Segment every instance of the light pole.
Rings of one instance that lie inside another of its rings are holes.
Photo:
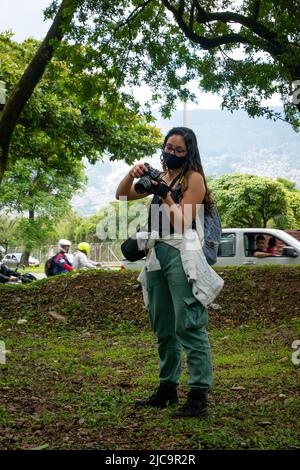
[[[183,127],[187,127],[188,122],[187,113],[187,106],[186,102],[183,102]]]

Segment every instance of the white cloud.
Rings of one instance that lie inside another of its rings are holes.
[[[11,30],[15,33],[14,39],[19,42],[20,42],[29,37],[33,37],[37,39],[43,39],[47,32],[51,24],[51,20],[44,21],[43,14],[43,10],[50,4],[50,0],[1,0],[0,31]]]

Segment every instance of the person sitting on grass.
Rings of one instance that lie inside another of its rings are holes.
[[[100,267],[103,265],[99,262],[96,262],[89,259],[88,257],[90,254],[90,246],[87,242],[82,242],[78,244],[78,251],[74,253],[73,264],[73,268],[77,270],[85,268],[91,268]]]

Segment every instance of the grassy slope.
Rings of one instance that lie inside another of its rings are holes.
[[[18,286],[0,286],[0,340],[4,340],[8,351],[7,363],[0,366],[1,379],[0,418],[0,449],[27,449],[42,446],[49,449],[87,448],[106,449],[290,449],[299,447],[299,430],[296,423],[300,405],[296,395],[299,369],[291,361],[291,342],[300,338],[299,303],[299,289],[300,269],[246,269],[218,270],[226,280],[226,286],[216,301],[222,308],[217,310],[210,309],[211,321],[209,331],[213,354],[214,372],[214,386],[210,394],[210,418],[203,421],[196,419],[174,421],[169,418],[169,411],[136,410],[132,404],[135,398],[145,396],[156,386],[158,370],[155,339],[149,330],[145,311],[141,308],[141,292],[132,289],[137,274],[83,273],[39,282],[26,288]],[[186,393],[187,371],[184,365],[179,396],[183,401]],[[62,314],[68,321],[53,319],[49,312]],[[263,278],[270,289],[267,296]],[[27,319],[26,323],[18,323],[18,319]],[[120,302],[115,297],[122,291]],[[93,300],[83,309],[89,298]]]

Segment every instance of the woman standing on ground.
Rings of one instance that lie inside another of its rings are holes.
[[[186,403],[171,415],[176,418],[197,416],[204,417],[208,415],[207,394],[212,383],[211,351],[206,328],[208,319],[207,310],[195,297],[184,270],[180,251],[176,242],[165,238],[159,220],[155,220],[154,224],[161,238],[155,242],[154,251],[160,267],[148,266],[146,273],[146,282],[149,301],[149,310],[150,322],[157,338],[159,361],[159,385],[156,391],[148,398],[136,401],[136,406],[142,407],[149,406],[161,408],[178,401],[177,389],[181,370],[181,353],[182,347],[186,353],[189,376],[188,384],[190,389]],[[192,130],[184,127],[178,127],[170,130],[165,138],[161,160],[163,169],[161,176],[166,184],[153,184],[153,193],[139,194],[135,191],[134,179],[142,177],[147,167],[141,163],[134,165],[120,183],[116,192],[116,198],[127,196],[128,200],[140,199],[151,194],[155,194],[149,210],[153,210],[155,204],[164,203],[175,212],[169,221],[171,234],[175,232],[174,227],[187,226],[193,221],[192,228],[194,227],[198,205],[204,203],[205,211],[209,211],[213,204],[206,182],[195,135]],[[173,185],[174,192],[170,192],[170,187],[175,178],[178,182]]]

